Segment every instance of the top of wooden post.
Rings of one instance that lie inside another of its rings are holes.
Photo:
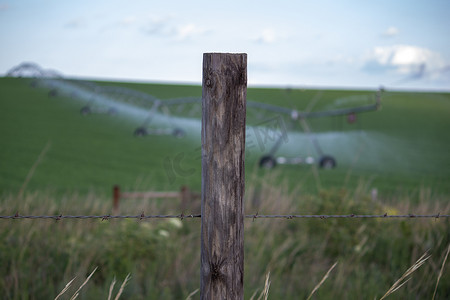
[[[239,85],[247,85],[247,53],[203,53],[203,90],[213,87],[214,81],[217,81],[217,75],[219,74],[228,80],[233,82],[227,82],[229,87]],[[216,95],[221,97],[221,94]]]

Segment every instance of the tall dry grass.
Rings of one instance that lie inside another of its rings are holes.
[[[245,298],[306,299],[312,294],[311,299],[352,299],[381,298],[408,266],[412,266],[426,250],[431,256],[394,294],[396,298],[418,297],[431,299],[435,290],[437,299],[450,295],[450,274],[443,261],[450,239],[450,223],[445,219],[368,220],[364,219],[289,220],[245,219]],[[5,299],[53,299],[66,288],[62,296],[73,295],[96,266],[97,270],[79,293],[79,297],[86,299],[112,298],[115,278],[125,281],[126,275],[131,274],[127,284],[120,289],[122,298],[145,299],[190,299],[197,293],[200,282],[200,219],[138,221],[134,220],[64,220],[59,221],[49,220],[0,220],[0,287]],[[246,213],[274,214],[377,213],[388,212],[426,214],[450,211],[449,199],[435,196],[425,189],[414,196],[408,195],[393,199],[379,197],[372,201],[370,185],[363,181],[354,191],[346,189],[323,191],[316,195],[302,193],[301,187],[293,187],[278,179],[275,171],[262,178],[249,176],[247,185],[245,203]],[[26,192],[19,202],[15,194],[0,197],[0,215],[10,215],[15,213],[40,215],[47,214],[107,214],[111,212],[111,199],[92,194],[84,196],[70,194],[60,197],[44,192]],[[128,200],[120,205],[123,214],[144,212],[148,214],[180,213],[177,201]]]

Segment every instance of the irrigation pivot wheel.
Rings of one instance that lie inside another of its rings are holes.
[[[276,165],[276,161],[274,157],[270,155],[265,155],[267,156],[263,156],[260,160],[259,165],[261,168],[271,169],[275,167]]]
[[[332,169],[336,167],[336,161],[333,157],[328,155],[325,155],[321,157],[319,161],[319,167],[323,169]]]
[[[138,137],[146,136],[148,134],[146,129],[142,127],[137,128],[134,132],[134,135]]]
[[[172,133],[174,137],[175,136],[177,138],[183,138],[186,134],[186,133],[183,129],[177,128],[175,128]]]
[[[55,97],[59,94],[58,93],[57,89],[51,89],[48,93],[48,97]]]
[[[82,107],[80,111],[81,115],[86,116],[84,115],[89,115],[91,112],[91,110],[89,106],[86,106]]]

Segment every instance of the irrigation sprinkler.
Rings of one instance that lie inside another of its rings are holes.
[[[42,68],[38,65],[34,63],[30,62],[24,62],[19,65],[12,68],[6,73],[6,77],[20,77],[43,78],[62,78],[62,75],[58,72],[54,70],[44,69]]]
[[[48,93],[48,97],[66,96],[75,99],[88,99],[87,103],[80,109],[80,114],[85,116],[91,114],[106,114],[112,116],[118,114],[118,110],[115,106],[106,105],[98,100],[106,95],[102,95],[104,88],[96,85],[96,84],[86,81],[76,80],[68,80],[59,75],[55,72],[47,72],[40,70],[35,71],[36,76],[40,76],[33,80],[31,85],[34,87],[41,86],[49,89]],[[31,67],[27,65],[26,70]],[[15,70],[13,74],[19,71]],[[106,103],[111,103],[111,101],[107,101]]]
[[[119,112],[116,108],[112,107],[106,107],[103,105],[99,105],[95,102],[98,96],[94,94],[85,106],[83,106],[80,110],[80,114],[84,116],[85,116],[93,114],[98,114],[115,115]]]
[[[379,110],[381,106],[381,95],[382,91],[381,89],[376,92],[375,101],[373,104],[348,108],[309,112],[311,111],[301,112],[293,109],[262,103],[248,101],[247,106],[273,112],[279,114],[288,116],[292,123],[298,122],[301,127],[308,137],[315,151],[319,158],[317,161],[319,167],[323,169],[334,169],[337,165],[336,159],[331,155],[324,153],[317,138],[307,121],[308,118],[318,118],[345,115],[349,123],[353,123],[356,122],[357,114],[360,113]],[[287,158],[281,156],[276,158],[276,153],[282,144],[284,136],[280,135],[268,153],[262,156],[259,162],[259,166],[263,168],[271,169],[277,166],[277,164],[311,164],[315,163],[315,159],[310,156],[304,158],[300,157]]]
[[[61,95],[87,100],[86,104],[80,109],[80,114],[84,116],[95,114],[115,115],[123,110],[129,112],[130,108],[122,105],[131,104],[133,110],[141,109],[140,113],[145,119],[134,131],[135,137],[156,136],[173,136],[177,138],[182,138],[187,135],[185,129],[176,125],[175,117],[199,118],[202,114],[201,105],[202,99],[198,97],[189,97],[161,100],[146,93],[124,87],[112,86],[105,86],[86,81],[64,79],[62,75],[54,71],[43,69],[33,63],[25,63],[10,70],[7,75],[12,76],[21,76],[21,74],[31,74],[36,81],[32,81],[32,86],[41,86],[49,88],[48,97],[55,97]],[[374,103],[346,108],[316,111],[310,111],[320,97],[321,92],[312,98],[305,111],[299,111],[292,108],[250,101],[246,101],[247,111],[247,121],[251,122],[252,116],[256,116],[252,121],[262,121],[261,131],[265,127],[264,123],[272,119],[275,114],[288,120],[284,129],[285,133],[277,136],[274,144],[260,159],[259,163],[260,167],[271,169],[279,165],[298,165],[305,164],[309,165],[317,163],[321,169],[331,169],[336,167],[337,163],[333,155],[324,152],[307,119],[337,116],[345,116],[349,124],[357,123],[358,114],[378,110],[381,106],[381,93],[385,90],[381,86],[376,94]],[[316,156],[300,156],[288,157],[277,155],[282,143],[287,140],[287,129],[298,130],[299,125],[311,143]],[[285,92],[286,96],[292,92],[292,88],[287,88]]]
[[[320,168],[325,169],[330,169],[335,168],[337,164],[336,159],[332,155],[324,153],[316,136],[307,121],[310,118],[318,118],[345,115],[350,123],[356,122],[357,114],[377,110],[381,106],[380,99],[381,91],[379,91],[373,104],[348,108],[318,111],[299,111],[290,108],[257,102],[247,101],[247,107],[252,109],[253,113],[256,113],[257,119],[262,120],[265,116],[277,114],[286,116],[290,120],[288,128],[292,128],[295,124],[299,124],[308,137],[318,158],[310,156],[302,157],[285,157],[276,155],[286,137],[285,135],[280,135],[271,148],[266,154],[262,156],[259,162],[260,167],[271,169],[278,165],[289,164],[296,165],[305,164],[309,165],[317,163]],[[149,97],[149,95],[127,91],[126,89],[119,89],[115,90],[111,88],[117,95],[117,92],[124,94],[133,94],[133,101],[140,99],[146,102],[145,106],[149,108],[148,114],[143,123],[135,129],[134,135],[138,137],[153,136],[171,135],[178,138],[182,138],[186,135],[185,131],[181,128],[174,126],[176,122],[172,122],[173,116],[193,116],[200,113],[200,107],[201,99],[193,97],[161,100]],[[160,114],[165,116],[163,122],[167,125],[161,125],[161,121],[153,125],[155,118]],[[315,97],[310,105],[315,103],[318,99]]]
[[[114,116],[118,114],[118,109],[114,107],[93,107],[89,105],[85,105],[87,106],[83,106],[80,110],[80,114],[84,116],[86,116],[92,114],[104,114],[112,116]]]
[[[189,97],[191,98],[180,98],[164,100],[158,100],[154,102],[149,112],[147,117],[141,125],[134,131],[134,136],[141,137],[149,135],[171,135],[177,138],[182,138],[187,135],[184,129],[174,126],[175,122],[172,122],[174,115],[170,109],[171,107],[175,107],[175,111],[177,115],[180,115],[188,109],[191,114],[199,111],[195,106],[201,108],[201,98]],[[166,128],[154,128],[150,127],[152,121],[160,111],[165,117]]]
[[[135,130],[134,135],[138,137],[143,137],[149,135],[156,135],[154,136],[163,135],[173,135],[173,136],[178,138],[182,138],[186,135],[185,131],[179,128],[169,129],[171,128],[149,128],[139,127]]]
[[[81,108],[80,112],[82,115],[97,114],[106,114],[112,116],[117,115],[121,109],[117,108],[120,107],[119,103],[128,103],[141,108],[146,108],[158,100],[154,97],[142,92],[123,87],[109,86],[101,86],[93,84],[84,84],[84,81],[82,84],[82,89],[86,91],[82,98],[90,98],[86,105]]]
[[[146,93],[123,87],[111,86],[94,86],[90,87],[92,92],[90,96],[90,100],[86,105],[81,108],[80,112],[82,115],[95,114],[104,114],[113,115],[117,114],[120,108],[120,103],[127,104],[131,104],[134,108],[138,108],[148,110],[147,115],[142,124],[135,129],[134,134],[137,137],[144,137],[150,135],[171,135],[178,138],[184,137],[187,133],[181,128],[175,127],[171,121],[171,113],[168,107],[176,105],[180,106],[192,103],[201,103],[201,99],[197,98],[188,98],[165,100],[161,100]],[[163,113],[168,120],[164,123],[167,123],[166,128],[161,128],[161,126],[151,126],[154,119],[159,113]],[[111,102],[115,102],[119,108],[111,106]]]

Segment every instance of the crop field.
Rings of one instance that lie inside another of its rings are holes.
[[[1,78],[0,83],[0,144],[0,190],[4,193],[19,191],[28,173],[45,147],[47,149],[26,188],[30,191],[43,189],[60,193],[93,191],[107,195],[115,183],[129,189],[175,189],[184,184],[200,189],[200,143],[201,113],[190,117],[177,116],[169,118],[162,117],[159,123],[166,127],[173,123],[187,131],[186,137],[179,139],[169,135],[151,135],[141,138],[133,136],[133,132],[144,120],[149,109],[140,108],[140,114],[127,112],[111,116],[104,114],[82,116],[79,111],[89,100],[62,93],[49,98],[49,86],[30,87],[31,79]],[[324,188],[353,188],[361,182],[383,194],[417,193],[424,188],[438,194],[448,194],[450,190],[450,157],[447,152],[450,147],[450,117],[450,95],[442,93],[385,92],[382,96],[382,110],[358,114],[356,123],[348,124],[345,116],[339,116],[308,119],[309,124],[324,153],[335,156],[338,167],[332,170],[317,170],[316,165],[281,165],[272,170],[258,169],[259,158],[270,150],[279,134],[286,134],[276,155],[287,157],[317,157],[309,137],[298,124],[273,112],[256,117],[248,107],[246,163],[247,174],[277,172],[280,180],[286,180],[310,193],[315,193]],[[375,95],[375,91],[316,90],[248,88],[248,100],[281,106],[301,111],[331,109],[368,104]],[[118,86],[144,92],[159,99],[187,97],[201,97],[201,86],[97,82],[102,86]],[[264,132],[263,125],[278,124],[277,132]]]
[[[196,103],[182,109],[173,108],[149,115],[152,108],[140,101],[129,101],[123,97],[101,95],[97,97],[72,89],[92,84],[76,80],[38,81],[28,78],[0,78],[0,215],[28,214],[33,215],[103,215],[111,211],[112,185],[119,184],[124,191],[176,191],[184,184],[194,191],[201,189],[201,111]],[[307,213],[312,214],[448,214],[450,210],[450,93],[395,92],[387,90],[382,93],[380,110],[358,114],[354,123],[347,122],[347,116],[307,119],[308,124],[324,153],[336,157],[337,168],[327,170],[317,167],[318,155],[311,138],[296,121],[273,112],[258,112],[247,106],[246,167],[246,189],[244,203],[246,213],[275,214]],[[415,218],[383,219],[361,219],[245,220],[245,299],[263,299],[265,287],[270,280],[269,299],[307,299],[326,273],[330,273],[311,299],[379,299],[424,253],[428,259],[404,280],[408,280],[390,299],[433,299],[448,299],[450,295],[450,275],[447,258],[450,245],[450,220],[443,218],[423,219]],[[0,289],[4,299],[53,299],[68,285],[64,300],[69,298],[97,266],[92,277],[80,293],[79,299],[107,299],[108,294],[116,294],[127,275],[131,275],[122,295],[124,299],[197,299],[200,282],[200,223],[199,219],[129,220],[27,220],[1,219],[0,224]],[[319,111],[373,104],[376,91],[289,89],[249,87],[247,95],[248,100],[304,111]],[[121,88],[145,93],[163,101],[184,98],[201,98],[201,86],[112,82],[94,82],[95,86]],[[180,214],[180,206],[177,200],[134,199],[122,201],[120,214]],[[275,155],[286,158],[311,157],[313,164],[280,164],[272,169],[259,168],[260,158],[269,152],[280,137],[281,144]],[[168,134],[135,135],[136,129],[144,125],[155,132],[179,128],[186,134],[181,138]],[[184,213],[198,212],[201,203],[196,199]],[[89,114],[80,113],[88,104],[93,111]]]

